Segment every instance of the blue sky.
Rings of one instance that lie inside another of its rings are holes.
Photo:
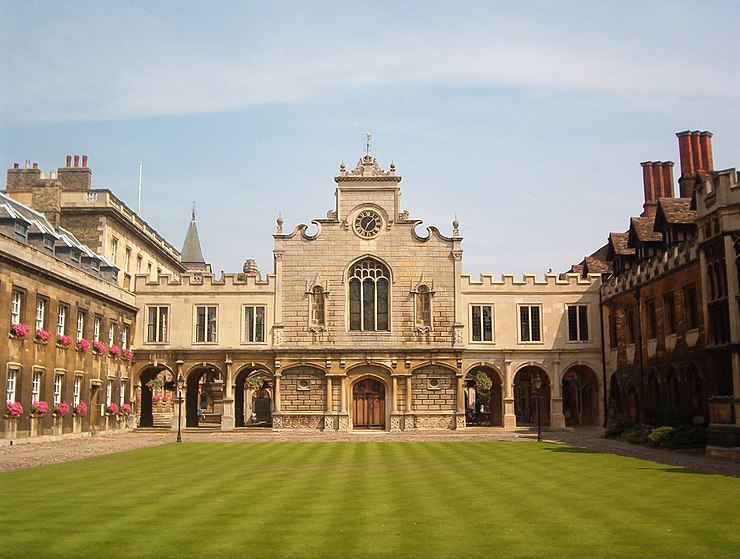
[[[325,215],[334,205],[334,180],[342,161],[352,167],[364,151],[365,131],[373,133],[371,152],[385,169],[393,160],[402,179],[402,208],[448,235],[455,215],[462,225],[465,271],[473,273],[538,273],[564,270],[604,243],[609,232],[623,230],[642,207],[641,160],[674,160],[679,174],[676,132],[692,128],[713,131],[715,168],[740,166],[740,57],[736,56],[739,2],[410,2],[0,2],[0,159],[9,169],[14,162],[35,161],[47,172],[63,165],[66,154],[89,154],[94,187],[110,189],[135,210],[139,162],[144,162],[141,216],[179,248],[183,242],[194,200],[204,254],[215,270],[239,271],[246,258],[255,258],[263,272],[271,271],[275,218],[281,213],[287,230]]]

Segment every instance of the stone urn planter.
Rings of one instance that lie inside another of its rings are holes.
[[[33,414],[30,418],[30,428],[29,437],[38,437],[41,433],[41,423],[44,416],[33,416]]]
[[[4,421],[5,421],[5,440],[13,440],[17,439],[18,422],[18,418],[6,417]]]
[[[73,418],[73,433],[81,433],[82,431],[82,427],[83,417],[80,415],[75,415]]]

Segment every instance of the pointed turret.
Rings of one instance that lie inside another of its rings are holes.
[[[205,262],[201,247],[196,223],[195,206],[194,204],[192,214],[191,221],[186,234],[185,239],[181,253],[181,264],[189,271],[198,271],[211,272],[210,265]]]

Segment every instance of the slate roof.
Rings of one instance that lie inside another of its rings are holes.
[[[195,212],[193,212],[191,221],[187,231],[181,254],[181,263],[205,263],[205,261],[200,244],[199,237],[195,220]]]

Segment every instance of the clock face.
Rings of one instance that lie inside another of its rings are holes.
[[[363,238],[371,238],[375,236],[380,232],[382,225],[382,220],[379,214],[372,210],[362,210],[357,216],[354,221],[354,228],[356,233]]]

